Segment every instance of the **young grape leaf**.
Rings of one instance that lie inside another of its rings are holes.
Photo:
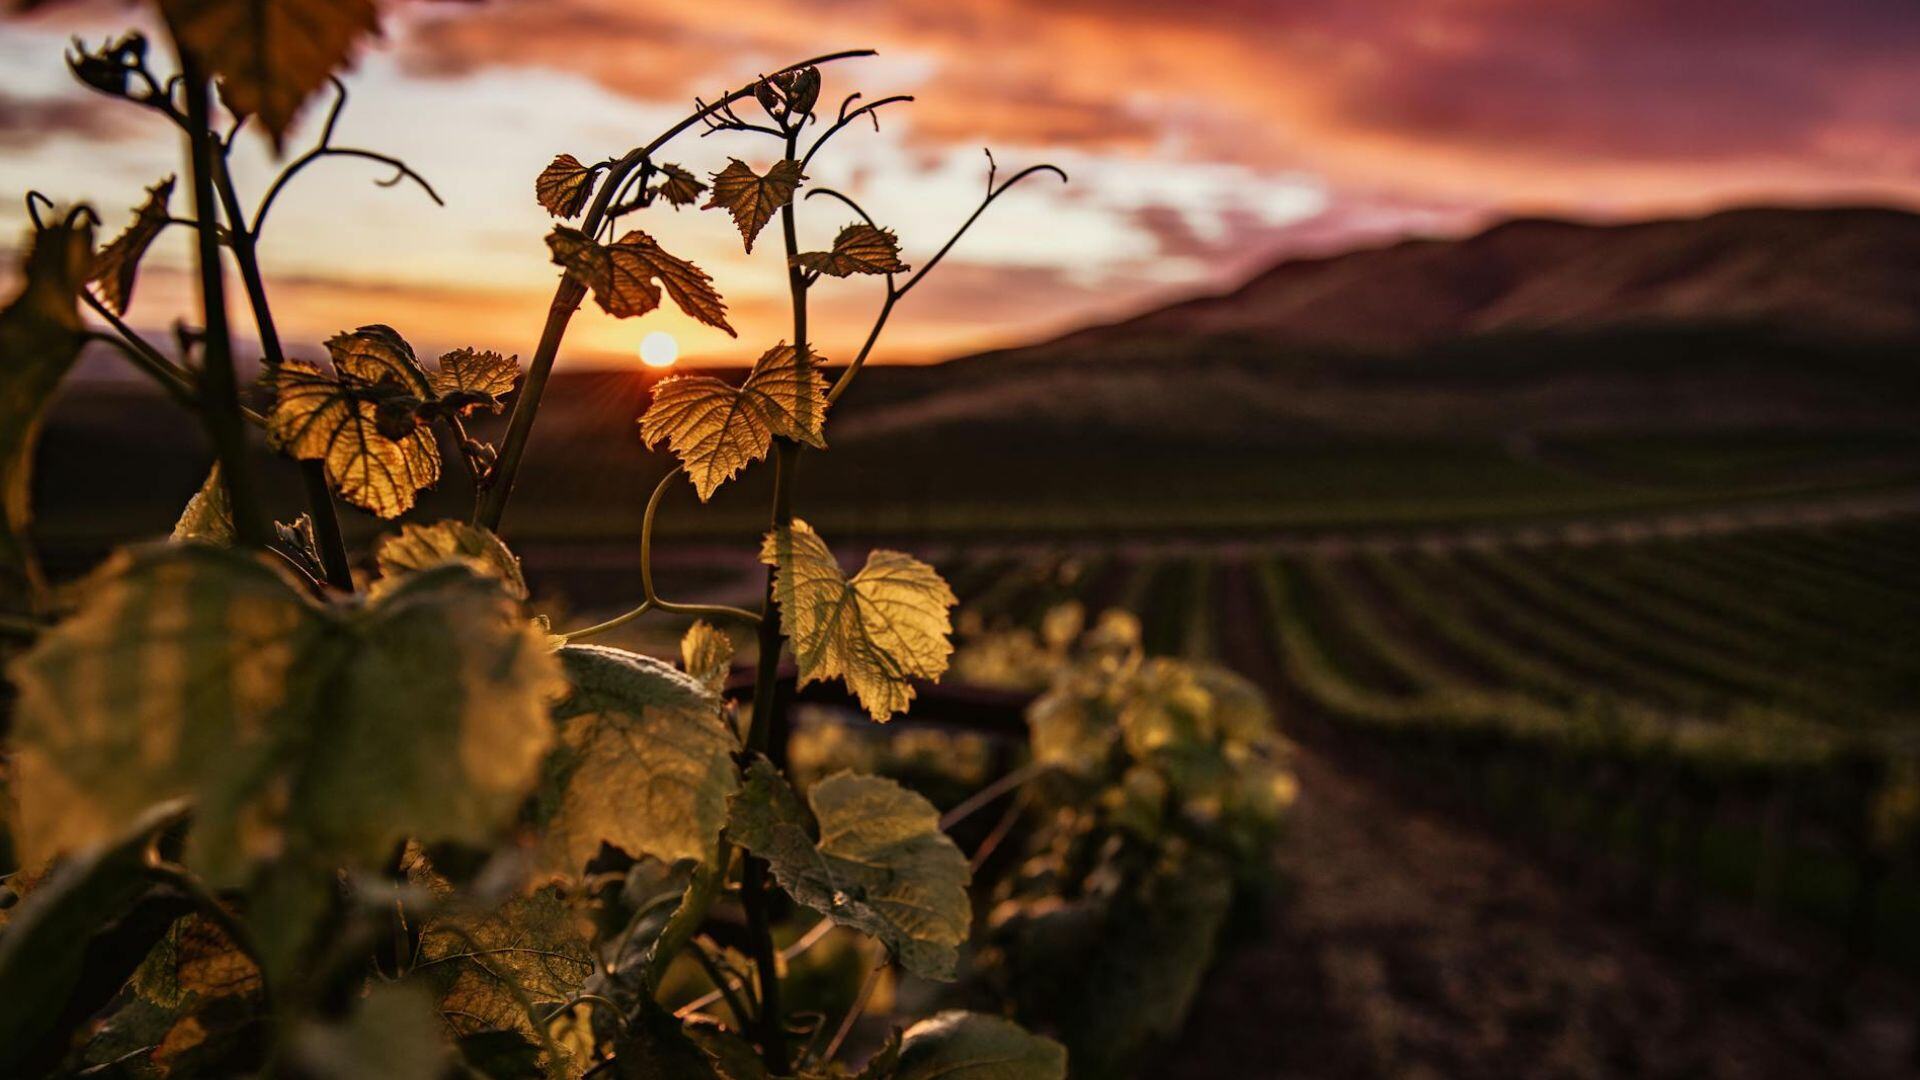
[[[80,352],[84,329],[78,310],[78,296],[91,259],[93,229],[87,224],[53,226],[36,233],[23,264],[24,287],[0,314],[0,527],[0,608],[25,608],[40,588],[40,577],[26,537],[30,518],[32,458],[46,404]]]
[[[801,686],[822,679],[840,676],[875,720],[883,722],[910,705],[915,695],[912,678],[935,679],[946,670],[952,651],[949,610],[958,600],[932,566],[901,552],[875,550],[859,572],[848,580],[823,539],[804,522],[796,519],[790,526],[766,534],[760,561],[776,569],[774,594],[780,608],[781,628],[792,644]]]
[[[691,205],[697,201],[699,194],[707,189],[707,185],[697,179],[693,173],[675,164],[663,163],[657,167],[663,178],[656,188],[657,193],[675,207]]]
[[[1010,1020],[985,1014],[953,1010],[920,1021],[906,1031],[893,1080],[1062,1080],[1067,1076],[1067,1050],[1057,1042],[1030,1033]]]
[[[726,168],[712,175],[712,192],[704,208],[723,207],[729,211],[744,240],[746,252],[750,253],[755,239],[774,213],[790,203],[798,186],[805,178],[797,162],[783,159],[772,166],[765,175],[756,174],[744,161],[734,158]]]
[[[655,384],[651,405],[640,420],[643,440],[650,448],[664,439],[686,469],[700,499],[705,502],[718,487],[753,462],[765,457],[775,435],[824,448],[823,426],[828,388],[815,354],[780,343],[763,354],[739,388],[713,376],[670,376]]]
[[[498,583],[457,564],[426,570],[364,607],[321,607],[275,565],[233,549],[186,543],[124,549],[84,586],[80,610],[45,634],[10,666],[18,693],[14,738],[19,846],[32,859],[95,843],[161,800],[190,796],[196,811],[185,860],[217,885],[238,884],[255,861],[294,851],[313,853],[334,864],[378,865],[402,837],[482,843],[511,818],[534,779],[552,737],[546,705],[562,686],[557,661]]]
[[[334,366],[343,376],[367,385],[389,384],[423,395],[430,391],[431,381],[419,364],[411,345],[392,327],[382,324],[369,324],[353,331],[336,334],[325,343]]]
[[[229,498],[217,461],[201,486],[185,507],[172,532],[171,539],[176,541],[195,540],[227,547],[233,542],[234,529]]]
[[[923,797],[887,779],[841,772],[816,782],[808,791],[811,820],[770,762],[756,758],[730,808],[728,834],[769,863],[777,882],[797,901],[824,914],[837,923],[869,934],[884,942],[907,971],[932,979],[952,980],[959,946],[966,940],[972,915],[967,889],[971,877],[967,860],[939,827],[939,812]]]
[[[258,115],[277,150],[299,107],[350,59],[350,52],[361,39],[380,34],[375,0],[159,0],[159,7],[181,48],[196,56],[208,73],[219,81],[223,101],[235,115]]]
[[[598,170],[584,166],[572,154],[558,154],[535,180],[536,199],[555,218],[570,219],[580,214],[592,194]]]
[[[711,694],[718,696],[725,688],[734,655],[734,646],[728,635],[704,621],[697,621],[688,630],[681,642],[682,664],[684,671],[708,689]]]
[[[438,482],[441,467],[438,449],[429,429],[419,425],[411,410],[419,401],[406,388],[391,381],[367,382],[350,375],[344,368],[333,376],[306,361],[288,360],[267,375],[276,397],[267,422],[269,444],[296,458],[323,461],[328,479],[343,498],[384,518],[395,518],[412,506],[418,493]]]
[[[539,801],[543,815],[542,848],[554,870],[577,874],[605,841],[636,857],[652,855],[665,862],[709,859],[726,818],[727,800],[738,782],[732,756],[738,746],[706,684],[654,658],[600,646],[568,645],[558,653],[574,692],[552,710],[560,729],[559,742],[548,761]]]
[[[498,352],[465,348],[444,353],[429,378],[431,387],[444,407],[464,415],[479,408],[498,413],[503,406],[502,398],[513,391],[521,375],[517,356],[504,357]]]
[[[131,300],[139,264],[149,246],[166,227],[169,217],[169,201],[176,179],[170,176],[148,189],[147,199],[136,211],[136,216],[126,229],[93,257],[88,276],[89,282],[98,284],[103,302],[116,313],[124,314]]]
[[[519,560],[496,534],[484,527],[449,519],[427,525],[405,524],[398,534],[383,537],[376,550],[376,562],[381,575],[372,588],[373,595],[380,595],[392,588],[404,575],[450,562],[464,563],[476,571],[500,580],[508,593],[517,599],[526,600],[528,592]]]
[[[888,274],[905,272],[910,268],[900,260],[898,241],[894,233],[863,222],[850,225],[843,229],[836,238],[831,251],[798,253],[791,259],[794,264],[816,272],[842,278],[855,274]]]
[[[602,309],[619,318],[642,315],[660,305],[661,285],[687,315],[732,335],[736,334],[725,319],[726,305],[712,286],[710,277],[693,264],[665,252],[647,233],[632,230],[612,245],[602,245],[572,227],[559,226],[547,237],[553,262],[564,269],[568,277],[591,290]]]

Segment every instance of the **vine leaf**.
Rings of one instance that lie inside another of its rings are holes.
[[[725,688],[734,656],[734,646],[729,636],[705,621],[696,621],[682,638],[681,648],[683,669],[717,697]]]
[[[160,8],[180,46],[194,55],[219,82],[223,101],[235,115],[258,115],[279,152],[284,135],[301,105],[350,59],[350,52],[361,39],[380,34],[375,0],[158,0]]]
[[[407,387],[390,382],[367,383],[349,375],[344,368],[332,375],[305,361],[288,360],[268,375],[275,397],[267,425],[269,444],[296,458],[322,461],[329,481],[344,499],[384,518],[395,518],[413,506],[418,493],[438,482],[441,465],[438,450],[429,430],[418,424],[412,410],[420,401]]]
[[[44,410],[54,391],[76,359],[85,337],[77,299],[92,258],[92,227],[83,223],[54,225],[36,233],[23,264],[23,288],[0,314],[0,526],[0,607],[23,609],[40,589],[40,577],[26,537],[31,511],[32,460]]]
[[[795,519],[790,526],[769,531],[763,542],[760,561],[775,568],[775,597],[779,604],[782,631],[790,640],[798,668],[799,685],[839,676],[876,721],[884,721],[909,706],[915,695],[912,678],[935,679],[945,671],[952,651],[950,609],[958,600],[932,566],[901,552],[875,550],[858,573],[847,579],[824,540],[803,521]]]
[[[1010,1020],[990,1015],[956,1010],[943,1012],[915,1024],[905,1032],[893,1080],[1062,1080],[1067,1076],[1067,1051],[1058,1042],[1030,1033]]]
[[[510,819],[533,782],[552,737],[546,704],[562,688],[557,661],[498,583],[459,565],[420,572],[365,606],[321,607],[277,567],[244,552],[188,542],[122,549],[83,587],[81,607],[13,662],[10,673],[19,692],[14,729],[18,840],[29,861],[83,847],[115,832],[158,801],[191,797],[196,815],[184,860],[217,887],[239,883],[256,861],[305,852],[329,865],[378,866],[402,837],[484,843]]]
[[[745,162],[735,158],[721,171],[712,175],[712,192],[704,208],[723,207],[729,211],[743,238],[746,252],[750,253],[755,239],[774,213],[790,203],[798,186],[805,178],[798,163],[787,158],[777,162],[763,175],[757,174]]]
[[[923,797],[887,779],[841,772],[817,781],[807,792],[810,815],[768,760],[756,757],[731,808],[727,831],[734,840],[768,861],[778,883],[799,902],[824,914],[836,923],[870,934],[885,943],[906,970],[927,978],[952,980],[959,946],[966,940],[972,915],[967,889],[971,876],[966,858],[939,828],[939,811]]]
[[[556,156],[536,178],[535,191],[538,202],[554,217],[564,219],[574,218],[581,213],[592,193],[598,170],[584,165],[572,155],[563,153]]]
[[[505,356],[495,351],[477,351],[470,347],[444,353],[439,359],[436,370],[429,374],[430,385],[446,409],[465,415],[479,409],[497,413],[504,405],[502,399],[513,391],[522,374],[517,356]]]
[[[229,496],[217,461],[201,486],[185,507],[173,530],[170,539],[177,541],[196,540],[227,547],[233,543],[234,531]]]
[[[660,303],[662,285],[682,311],[701,322],[736,335],[726,320],[726,307],[707,274],[692,263],[665,252],[646,232],[631,231],[614,244],[602,245],[579,230],[560,225],[547,237],[553,262],[563,268],[569,278],[590,289],[601,308],[618,318],[634,317],[654,310]]]
[[[700,499],[705,502],[719,486],[768,453],[774,435],[821,448],[825,446],[823,426],[827,404],[827,382],[811,349],[798,349],[781,342],[761,356],[739,388],[713,376],[668,376],[655,385],[650,406],[640,421],[643,441],[651,448],[664,440],[684,465]]]
[[[663,178],[656,187],[657,193],[676,208],[695,204],[701,192],[707,190],[707,185],[699,180],[693,173],[676,164],[664,163],[658,166]]]
[[[370,590],[377,596],[389,590],[407,574],[451,562],[463,563],[478,573],[498,579],[509,595],[519,600],[526,600],[528,592],[519,560],[499,537],[487,528],[456,520],[442,520],[428,525],[404,524],[399,533],[382,538],[376,550],[376,562],[381,575]]]
[[[905,272],[911,268],[900,260],[898,240],[893,232],[863,222],[852,224],[843,229],[836,238],[831,251],[798,253],[792,257],[792,264],[840,279],[854,274],[888,274]]]
[[[130,304],[140,261],[153,241],[165,228],[169,219],[169,205],[176,178],[170,176],[148,189],[147,200],[135,211],[135,217],[126,229],[94,256],[87,279],[99,286],[102,301],[116,313],[124,314]]]
[[[739,748],[708,684],[657,659],[602,646],[568,645],[558,653],[573,690],[552,712],[560,731],[557,746],[548,761],[539,800],[543,812],[542,847],[553,870],[577,875],[605,841],[637,858],[649,854],[665,862],[710,859],[727,815],[727,801],[738,781],[732,755]]]

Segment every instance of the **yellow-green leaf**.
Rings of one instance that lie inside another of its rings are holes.
[[[513,391],[521,375],[517,356],[506,356],[494,351],[476,351],[470,347],[444,353],[429,376],[431,388],[444,405],[464,414],[480,407],[496,413],[503,407],[502,398]]]
[[[875,550],[858,573],[847,579],[824,540],[803,521],[795,520],[790,527],[769,532],[762,543],[761,562],[775,568],[775,596],[779,605],[782,631],[790,640],[802,686],[817,680],[839,676],[876,721],[884,721],[909,706],[915,695],[913,678],[937,679],[946,669],[952,652],[950,610],[957,601],[949,586],[930,565],[901,552]]]
[[[404,575],[451,562],[464,563],[478,572],[498,579],[513,598],[525,600],[528,592],[519,560],[496,534],[484,527],[449,519],[426,525],[404,524],[399,533],[382,538],[376,550],[376,562],[381,575],[371,590],[378,595],[393,587]]]
[[[813,271],[835,277],[845,277],[855,274],[888,274],[905,272],[910,268],[900,260],[898,240],[893,232],[863,222],[846,226],[836,238],[831,251],[799,253],[791,258],[794,264]]]
[[[41,584],[26,536],[30,518],[32,460],[46,403],[79,354],[84,332],[78,309],[78,295],[91,260],[92,230],[87,224],[53,226],[35,234],[23,265],[24,286],[0,315],[0,526],[0,608],[25,609]]]
[[[230,545],[233,540],[234,529],[229,498],[217,461],[201,486],[185,507],[170,536],[174,541],[197,540],[223,546]]]
[[[242,552],[187,542],[122,550],[86,584],[78,612],[48,632],[10,667],[18,692],[14,745],[21,848],[33,859],[84,846],[112,833],[156,802],[186,796],[196,808],[185,860],[217,884],[237,884],[252,863],[291,851],[312,852],[340,865],[377,865],[403,837],[483,843],[509,820],[531,786],[552,737],[546,704],[561,689],[557,662],[498,583],[459,565],[418,573],[368,606],[321,607],[274,565]]]
[[[556,218],[570,219],[578,215],[584,208],[593,191],[597,170],[585,166],[570,154],[560,154],[540,173],[535,182],[536,197],[541,206]]]
[[[1067,1073],[1067,1051],[1058,1042],[1030,1033],[1010,1020],[981,1013],[946,1011],[917,1023],[906,1031],[892,1080],[1065,1080]]]
[[[665,163],[658,166],[662,179],[655,190],[675,208],[695,204],[700,193],[706,190],[707,185],[697,179],[693,173],[675,164]]]
[[[841,772],[818,781],[807,792],[812,821],[764,757],[750,765],[747,781],[733,802],[727,828],[732,838],[768,861],[778,883],[799,902],[844,925],[880,938],[907,970],[927,978],[953,979],[958,947],[966,940],[971,920],[968,861],[939,827],[939,812],[925,798],[887,779]]]
[[[441,462],[431,431],[404,413],[396,434],[392,415],[382,417],[382,402],[406,403],[406,392],[390,383],[368,385],[326,373],[308,362],[288,360],[268,375],[276,397],[268,418],[268,438],[271,446],[296,458],[322,461],[329,481],[345,500],[385,518],[395,518],[413,506],[418,493],[439,481]]]
[[[729,211],[744,240],[745,250],[750,253],[754,240],[773,214],[791,202],[798,186],[805,178],[797,162],[783,159],[772,166],[765,175],[757,174],[744,162],[736,158],[724,169],[712,175],[712,190],[705,208],[723,207]]]
[[[823,424],[827,405],[827,385],[815,354],[780,343],[763,354],[739,388],[713,376],[668,376],[654,386],[652,403],[640,421],[643,440],[650,447],[664,440],[680,460],[702,501],[749,464],[766,456],[775,435],[824,448]]]
[[[258,115],[277,148],[301,105],[350,60],[352,50],[362,40],[379,34],[378,15],[374,0],[159,0],[159,6],[181,47],[197,56],[209,74],[218,79],[223,100],[236,115]]]
[[[652,855],[666,862],[709,858],[726,819],[727,800],[738,782],[732,756],[738,746],[718,707],[718,700],[703,681],[652,658],[601,646],[569,645],[558,653],[574,692],[552,712],[560,728],[559,744],[548,762],[541,800],[543,815],[542,845],[552,869],[577,874],[605,841],[636,857]]]
[[[165,228],[169,218],[169,201],[176,179],[170,176],[148,189],[147,199],[136,211],[134,219],[124,231],[94,256],[88,276],[89,281],[99,286],[102,302],[117,313],[124,314],[131,300],[139,264],[149,246]]]

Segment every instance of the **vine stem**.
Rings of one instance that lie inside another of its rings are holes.
[[[215,196],[215,138],[210,128],[210,81],[191,51],[182,49],[183,86],[188,112],[188,136],[194,193],[198,265],[204,322],[201,412],[226,482],[237,542],[244,547],[265,548],[268,538],[265,516],[253,488],[225,305],[225,290],[218,238],[213,225],[219,219]]]
[[[500,455],[474,510],[473,522],[499,532],[546,384],[570,319],[584,298],[586,289],[569,276],[563,276],[552,300],[540,340],[515,403]],[[750,97],[761,80],[756,79],[693,113],[644,146],[636,148],[610,166],[582,223],[581,231],[590,236],[596,235],[610,204],[629,173],[669,141],[737,101]],[[775,74],[842,60],[874,55],[874,49],[839,51],[788,65]]]

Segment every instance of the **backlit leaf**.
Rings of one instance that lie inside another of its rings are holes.
[[[390,384],[423,394],[430,386],[428,377],[419,364],[412,348],[396,330],[383,324],[370,324],[352,331],[337,334],[326,342],[332,364],[344,377],[370,385]]]
[[[219,467],[216,461],[202,485],[186,505],[170,536],[174,541],[197,540],[223,546],[229,545],[233,542],[234,529],[229,498]]]
[[[928,978],[952,980],[959,947],[966,939],[972,917],[967,888],[971,876],[966,859],[939,827],[939,812],[923,797],[887,779],[842,772],[816,782],[807,792],[812,821],[800,809],[789,787],[765,759],[756,759],[730,811],[729,835],[768,862],[779,885],[797,900],[839,923],[881,939],[908,971]]]
[[[446,407],[464,414],[479,408],[498,413],[503,405],[502,398],[512,392],[522,373],[516,356],[504,356],[497,352],[464,348],[443,354],[439,359],[437,367],[429,376],[431,387]]]
[[[765,175],[756,174],[746,163],[736,158],[725,168],[712,176],[712,190],[705,208],[723,207],[730,212],[743,238],[746,251],[750,253],[755,239],[774,213],[791,202],[796,189],[805,178],[797,162],[784,159],[774,164]]]
[[[363,39],[380,33],[375,0],[158,0],[160,8],[181,47],[197,56],[210,74],[219,80],[222,99],[236,115],[257,115],[278,148],[299,107],[349,61],[353,48]]]
[[[932,566],[901,552],[875,550],[859,572],[848,580],[825,542],[803,521],[795,520],[789,528],[773,530],[764,539],[760,561],[775,568],[775,596],[779,604],[782,629],[791,642],[801,684],[840,676],[875,720],[884,721],[909,706],[915,696],[912,678],[935,679],[946,670],[952,650],[949,611],[957,599]]]
[[[660,196],[666,199],[668,203],[676,207],[691,205],[697,201],[699,194],[707,189],[707,185],[699,180],[693,173],[675,164],[664,163],[658,166],[662,179],[656,189]]]
[[[565,219],[576,217],[584,208],[593,191],[597,170],[584,166],[572,154],[560,154],[536,177],[535,190],[538,203],[555,217]]]
[[[383,416],[382,405],[418,403],[406,388],[387,380],[372,384],[349,376],[344,368],[334,375],[304,361],[288,360],[268,375],[276,399],[268,417],[268,438],[271,446],[296,458],[322,461],[329,481],[345,500],[385,518],[397,517],[413,506],[418,493],[438,481],[441,467],[438,449],[430,431],[407,413],[390,410]],[[395,435],[395,417],[404,422]]]
[[[253,862],[293,851],[314,853],[337,865],[377,865],[403,837],[483,843],[511,818],[534,779],[552,736],[546,706],[561,686],[556,660],[497,582],[458,565],[417,573],[369,605],[320,606],[274,565],[235,550],[190,543],[123,549],[85,585],[79,611],[47,633],[10,667],[18,692],[14,744],[21,849],[34,859],[82,847],[112,833],[158,801],[187,796],[196,808],[185,860],[217,885],[237,884]]]
[[[94,256],[88,276],[89,281],[99,286],[102,301],[115,312],[124,314],[131,300],[139,263],[151,243],[165,229],[169,216],[169,201],[176,180],[170,176],[148,189],[148,198],[136,211],[136,216],[126,229]]]
[[[669,376],[654,385],[652,403],[640,421],[643,440],[650,447],[664,440],[680,460],[702,501],[749,464],[766,456],[775,435],[824,448],[823,422],[827,405],[827,385],[815,354],[780,343],[763,354],[739,388],[713,376]]]
[[[645,314],[659,306],[662,286],[684,312],[699,321],[734,334],[725,317],[726,307],[707,274],[691,263],[666,253],[647,233],[632,230],[612,245],[601,245],[575,228],[560,226],[547,236],[553,262],[566,270],[568,276],[593,292],[596,302],[611,315],[623,318]]]
[[[738,783],[731,754],[738,748],[731,730],[723,720],[715,697],[703,682],[663,662],[622,650],[590,645],[568,645],[558,653],[574,692],[552,710],[560,729],[559,742],[549,760],[540,800],[543,814],[542,845],[554,869],[577,874],[605,841],[636,857],[650,854],[665,862],[709,858],[726,818],[727,799]]]
[[[898,241],[894,233],[863,222],[850,225],[842,229],[829,252],[806,252],[795,255],[792,260],[795,265],[834,277],[845,277],[855,274],[888,274],[904,272],[910,268],[900,260]]]
[[[528,592],[518,559],[498,536],[484,527],[449,519],[426,525],[404,524],[399,533],[382,538],[376,550],[376,561],[382,576],[371,589],[377,595],[389,589],[406,574],[451,562],[464,563],[476,571],[500,580],[508,593],[517,599],[525,600]]]
[[[36,233],[23,266],[24,288],[0,314],[0,526],[0,608],[24,608],[40,583],[26,538],[30,518],[32,459],[46,403],[77,357],[83,340],[77,299],[91,259],[92,227],[81,224],[71,227],[59,224]]]
[[[681,648],[683,670],[717,696],[723,691],[730,672],[735,649],[731,640],[724,632],[703,621],[698,621],[691,626],[682,639]]]
[[[905,1032],[894,1080],[1061,1080],[1067,1075],[1067,1050],[1057,1042],[1030,1033],[1010,1020],[981,1013],[946,1011],[915,1024]]]

